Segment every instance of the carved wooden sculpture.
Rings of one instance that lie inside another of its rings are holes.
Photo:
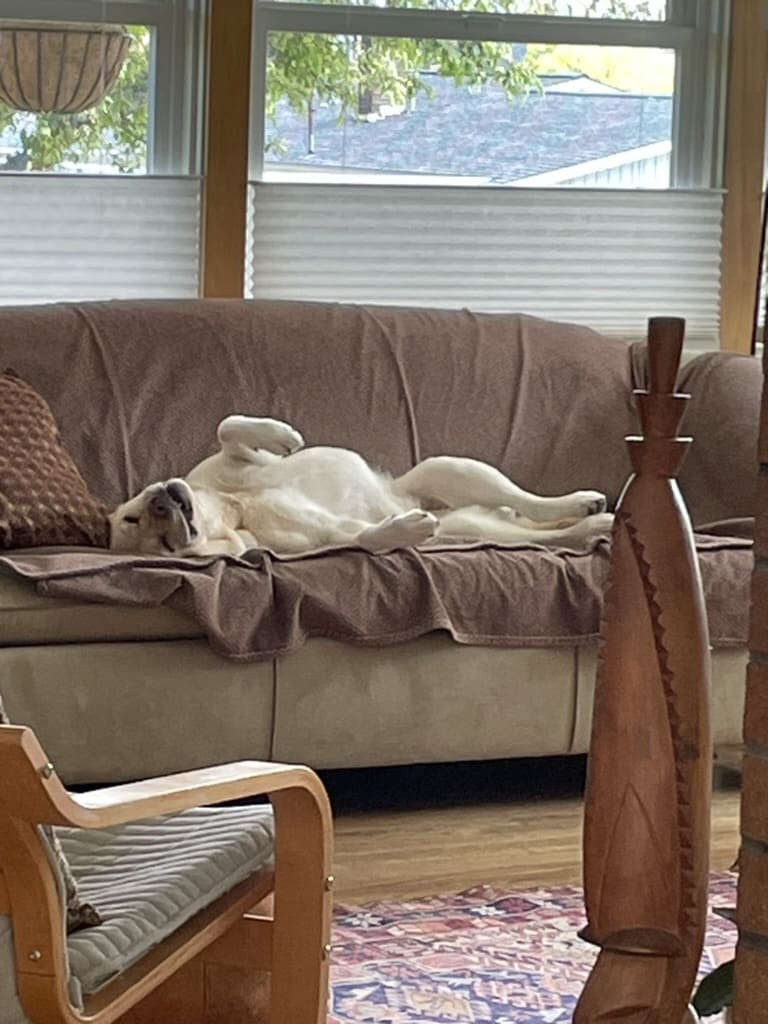
[[[688,516],[674,477],[692,439],[676,436],[688,396],[674,393],[685,321],[655,318],[648,323],[649,391],[635,393],[644,436],[627,438],[633,470],[617,508],[613,534],[610,575],[605,599],[586,796],[584,842],[584,889],[588,924],[581,935],[601,948],[576,1010],[575,1024],[621,1020],[622,1024],[681,1024],[686,1015],[704,939],[707,902],[712,755],[709,716],[709,652],[707,624],[698,564]]]

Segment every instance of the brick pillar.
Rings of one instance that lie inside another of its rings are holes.
[[[750,664],[748,669],[744,726],[745,753],[743,767],[741,823],[742,839],[738,896],[739,941],[737,950],[734,1020],[737,1024],[768,1024],[768,358],[764,363],[764,381],[759,449],[760,473],[758,480],[755,546],[755,565],[752,584],[752,608],[750,626]]]

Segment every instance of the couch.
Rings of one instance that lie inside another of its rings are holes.
[[[576,550],[470,544],[373,556],[349,550],[284,561],[256,551],[251,559],[174,565],[80,550],[0,550],[0,686],[12,719],[32,725],[66,783],[114,782],[250,757],[305,762],[316,769],[583,753],[588,746],[602,587],[608,560],[608,537]],[[614,504],[630,470],[623,437],[637,429],[631,391],[645,382],[645,348],[602,336],[586,328],[515,315],[288,302],[201,300],[60,304],[0,309],[0,369],[11,367],[49,402],[64,443],[94,494],[111,507],[153,480],[178,475],[214,449],[216,423],[232,411],[275,416],[295,425],[310,443],[347,445],[396,475],[427,455],[448,453],[478,457],[498,466],[523,486],[547,495],[595,487]],[[751,357],[709,352],[684,364],[678,386],[692,395],[684,426],[696,439],[679,481],[698,532],[712,638],[714,727],[718,745],[739,741],[742,715],[751,548],[742,531],[752,509],[761,368]]]

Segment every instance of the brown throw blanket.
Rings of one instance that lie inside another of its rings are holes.
[[[442,629],[458,643],[504,647],[553,647],[587,643],[597,638],[609,547],[606,538],[589,551],[489,544],[441,544],[372,556],[360,550],[328,551],[295,558],[279,558],[263,550],[250,552],[247,558],[172,559],[122,555],[100,550],[19,550],[0,556],[0,568],[34,581],[41,596],[148,607],[165,604],[194,618],[216,652],[236,661],[268,659],[296,649],[309,637],[324,637],[369,646],[395,644]],[[698,534],[697,541],[713,646],[730,647],[746,644],[752,557],[751,542],[743,537]]]

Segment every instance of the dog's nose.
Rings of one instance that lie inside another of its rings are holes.
[[[152,496],[149,502],[149,511],[155,516],[161,518],[169,516],[173,508],[173,500],[167,493],[163,491]]]
[[[171,480],[166,486],[166,490],[171,499],[179,506],[185,514],[191,513],[192,507],[187,492],[182,484],[175,480]]]

